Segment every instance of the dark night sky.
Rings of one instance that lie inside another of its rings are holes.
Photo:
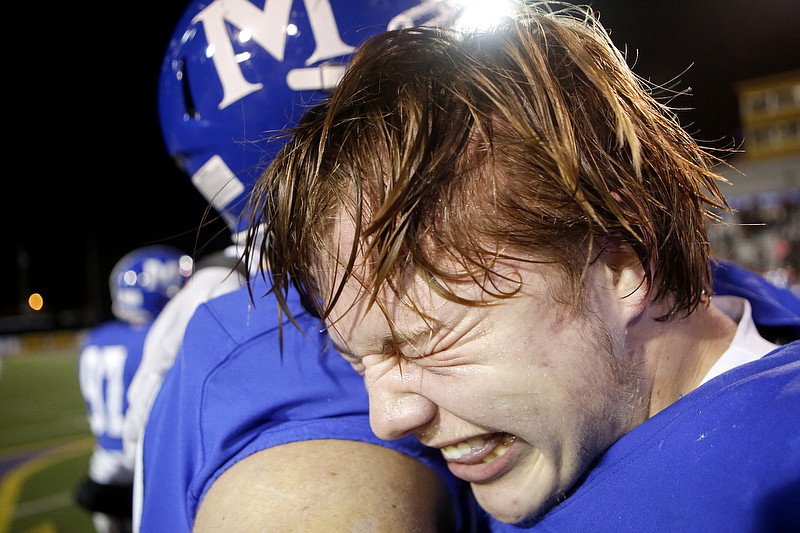
[[[96,307],[99,293],[105,313],[108,274],[116,260],[134,247],[157,242],[175,245],[191,253],[198,244],[219,248],[226,240],[215,234],[227,231],[219,220],[197,233],[207,207],[204,200],[169,158],[161,141],[156,109],[158,73],[168,40],[187,3],[175,0],[150,3],[108,2],[100,12],[70,3],[46,7],[50,14],[28,13],[13,17],[17,21],[37,21],[38,27],[23,28],[28,35],[35,34],[38,42],[20,41],[12,48],[6,85],[15,97],[7,99],[11,126],[5,133],[12,139],[5,181],[9,188],[2,203],[3,230],[0,274],[5,280],[0,291],[0,317],[19,312],[20,286],[42,293],[50,312]],[[682,98],[672,104],[693,109],[680,114],[683,125],[698,139],[722,145],[740,135],[735,87],[737,81],[800,68],[800,3],[796,0],[647,0],[599,0],[592,3],[618,46],[627,50],[638,74],[662,85],[677,77],[677,88],[691,87],[693,96]],[[26,251],[30,262],[25,279],[17,267],[20,250]]]

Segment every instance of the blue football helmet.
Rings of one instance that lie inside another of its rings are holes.
[[[247,199],[260,172],[277,153],[284,141],[275,134],[296,124],[306,110],[318,101],[337,84],[356,46],[370,36],[388,29],[421,25],[451,26],[460,15],[464,0],[261,0],[215,0],[192,2],[181,18],[169,43],[159,79],[159,116],[162,133],[168,152],[213,208],[224,218],[236,241],[248,230],[249,214],[245,212]]]
[[[118,319],[133,323],[144,323],[153,320],[168,302],[185,284],[193,270],[193,259],[174,247],[163,245],[153,245],[138,248],[128,253],[117,262],[112,270],[109,280],[112,308],[112,312]]]

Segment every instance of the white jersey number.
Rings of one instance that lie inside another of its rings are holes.
[[[120,345],[110,346],[87,346],[83,351],[80,358],[79,379],[82,393],[88,405],[88,417],[91,429],[94,435],[99,436],[104,434],[114,438],[120,438],[122,434],[124,415],[123,409],[124,393],[124,370],[127,353],[127,347]]]

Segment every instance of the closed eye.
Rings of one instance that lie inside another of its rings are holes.
[[[361,375],[363,376],[365,372],[365,367],[362,361],[363,359],[362,357],[358,357],[349,350],[344,348],[338,344],[334,341],[332,341],[333,347],[351,366],[355,370]]]

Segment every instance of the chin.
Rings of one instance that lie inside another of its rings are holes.
[[[489,485],[472,484],[472,489],[480,506],[496,520],[510,524],[532,524],[551,507],[545,501],[537,498],[535,492],[541,491],[523,489],[520,487],[515,490],[508,489],[503,491],[501,487],[493,487]]]

